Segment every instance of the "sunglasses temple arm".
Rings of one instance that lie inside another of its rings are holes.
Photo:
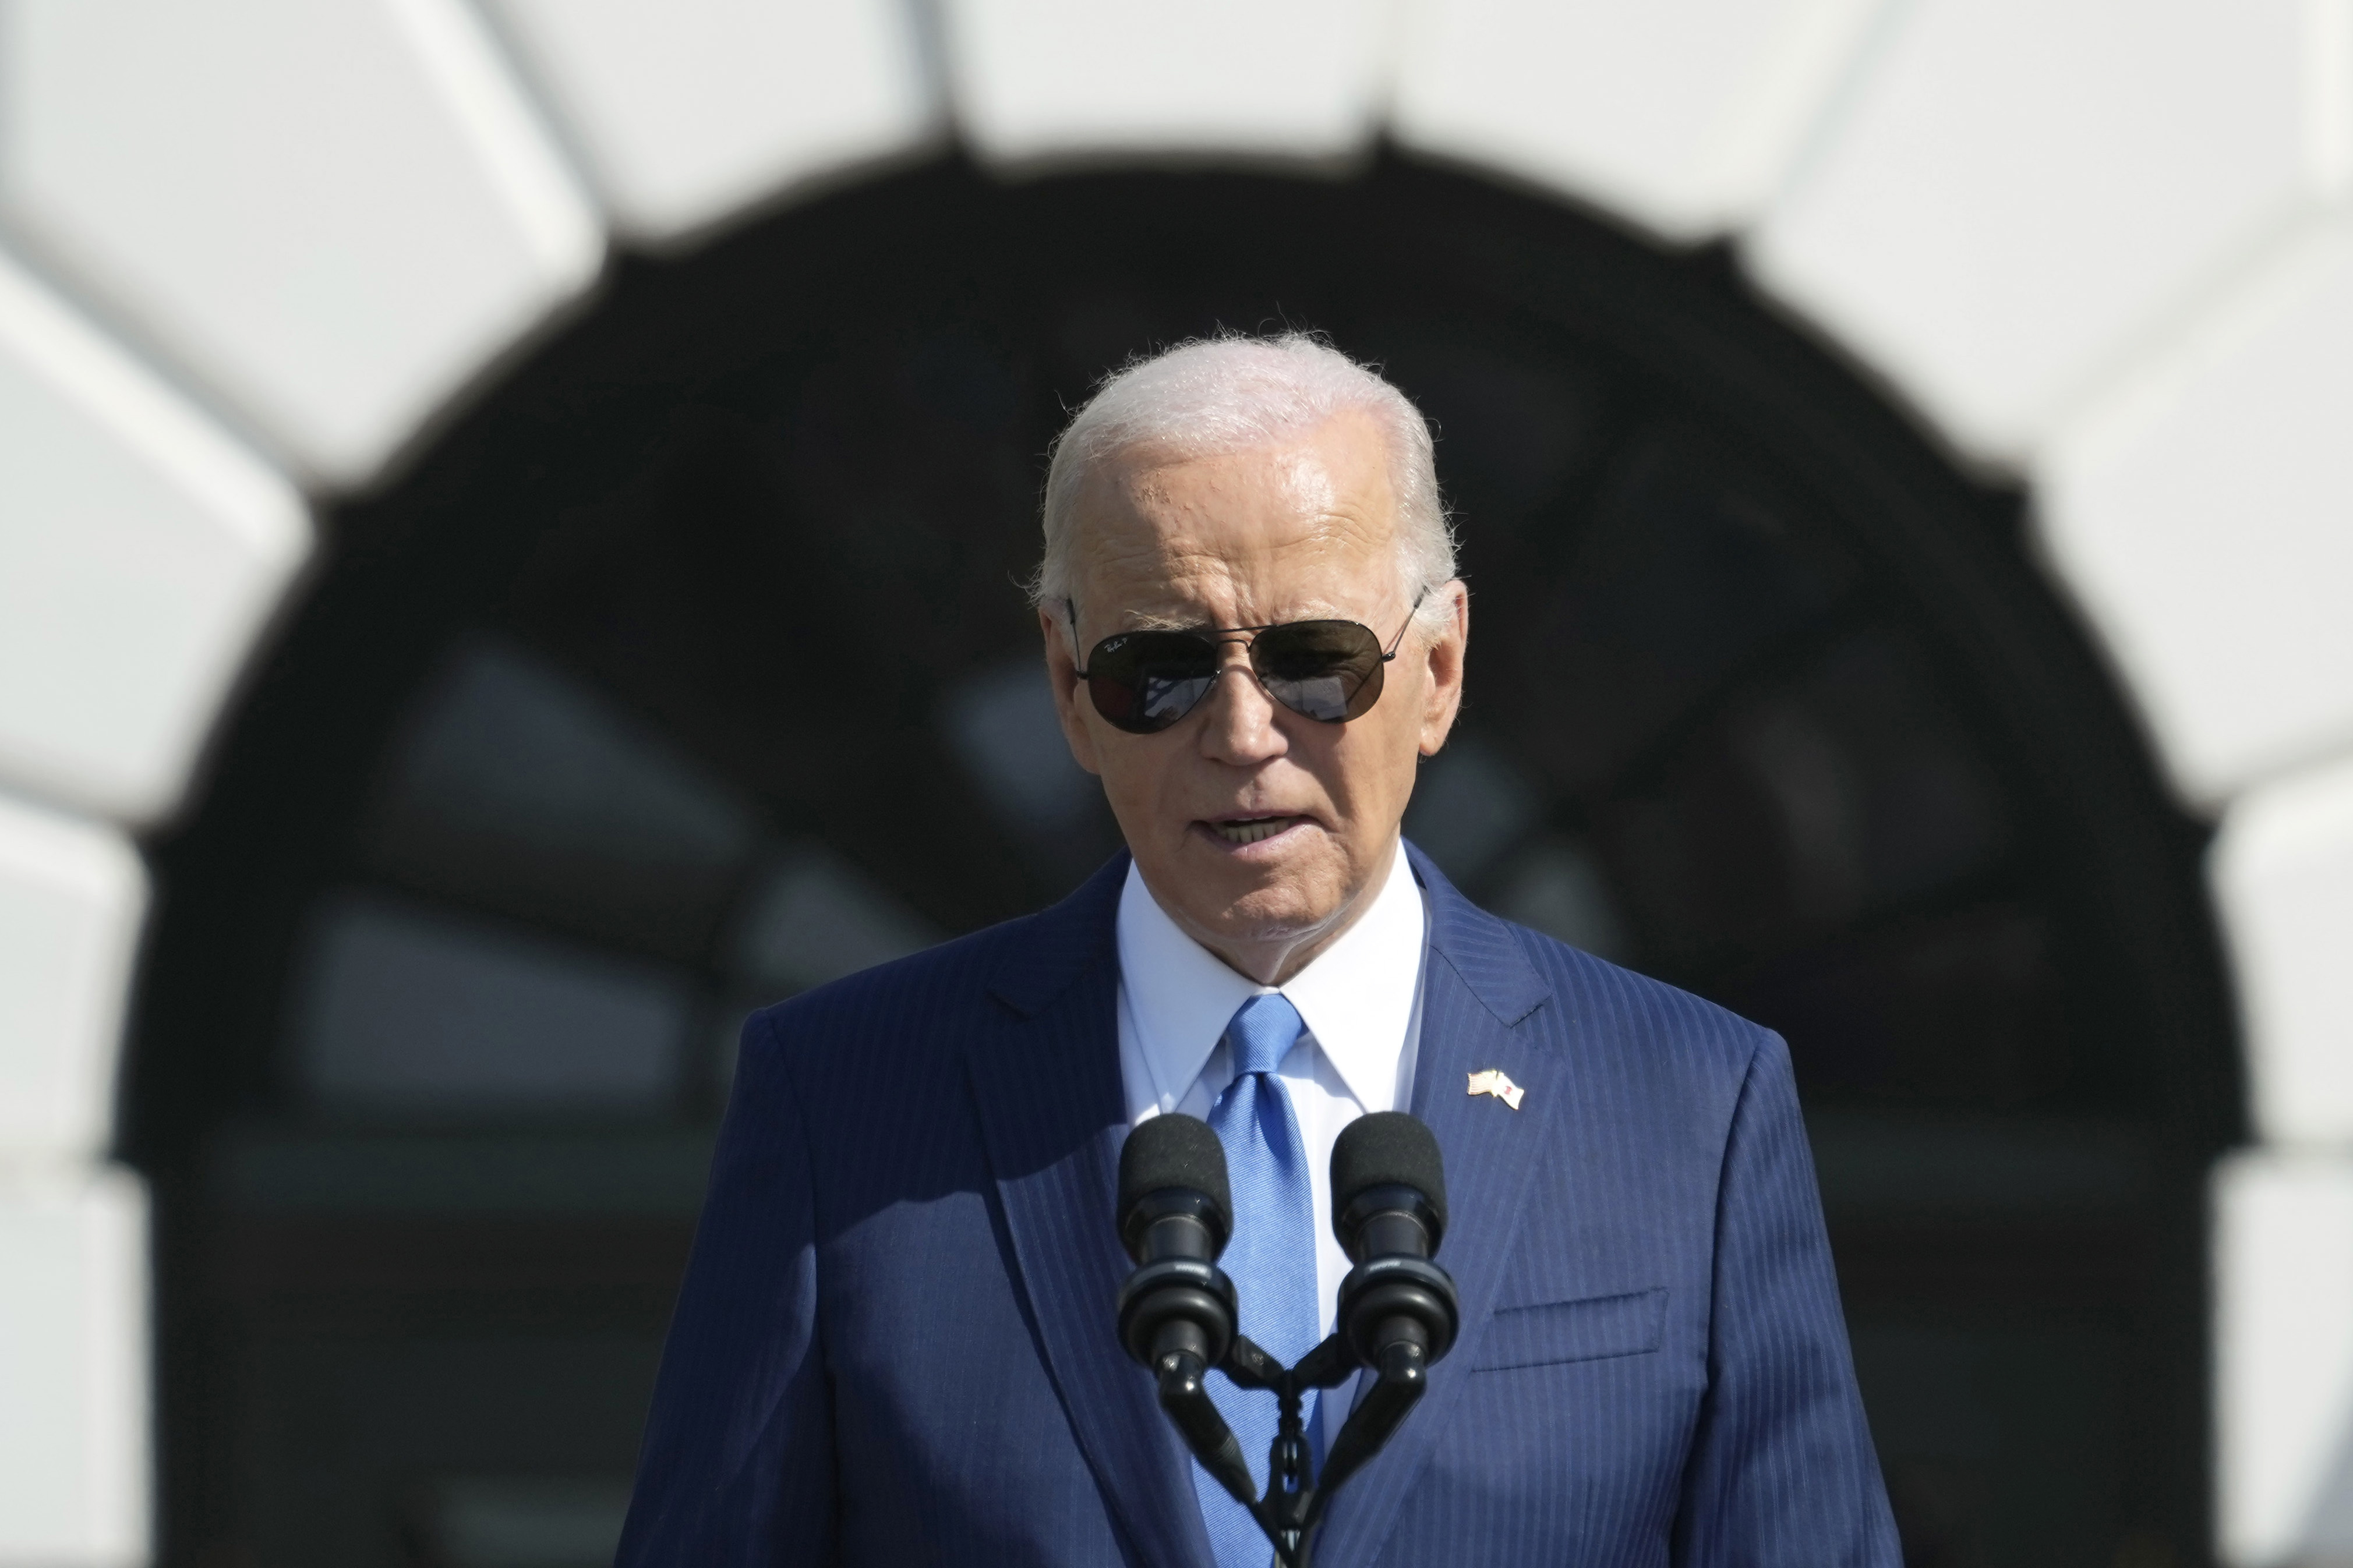
[[[1080,652],[1074,599],[1066,595],[1064,601],[1069,629],[1069,644],[1075,677],[1082,681],[1091,679],[1089,671],[1078,666]]]
[[[1431,588],[1425,586],[1418,595],[1409,607],[1408,616],[1387,650],[1382,655],[1382,663],[1393,661],[1421,603],[1425,602]]]

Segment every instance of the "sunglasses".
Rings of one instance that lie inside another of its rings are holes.
[[[1250,670],[1270,697],[1294,712],[1323,723],[1342,723],[1371,710],[1383,690],[1385,665],[1394,658],[1425,591],[1386,650],[1371,628],[1345,620],[1313,620],[1193,632],[1154,630],[1116,633],[1095,644],[1080,675],[1097,710],[1109,723],[1130,733],[1155,734],[1184,720],[1212,689],[1222,669],[1221,646],[1245,641]],[[1076,643],[1075,604],[1065,600]]]

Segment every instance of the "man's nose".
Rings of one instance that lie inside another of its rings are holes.
[[[1275,724],[1272,701],[1260,683],[1242,647],[1228,645],[1229,651],[1203,703],[1204,721],[1201,742],[1205,753],[1222,762],[1244,764],[1255,763],[1280,752],[1283,743]]]

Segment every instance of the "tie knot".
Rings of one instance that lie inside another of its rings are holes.
[[[1232,1050],[1235,1075],[1273,1073],[1304,1028],[1303,1020],[1294,1005],[1280,993],[1253,996],[1237,1010],[1225,1034]]]

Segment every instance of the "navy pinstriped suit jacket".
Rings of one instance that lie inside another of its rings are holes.
[[[1124,1105],[1116,1047],[1114,918],[1124,856],[1057,907],[798,996],[750,1020],[703,1216],[666,1352],[619,1560],[622,1568],[733,1568],[818,1563],[1214,1566],[1181,1447],[1113,1332],[1113,1300],[1127,1268],[1111,1219]],[[1856,1391],[1789,1062],[1778,1037],[1675,990],[1480,911],[1412,851],[1433,914],[1413,1110],[1433,1128],[1446,1157],[1452,1225],[1440,1255],[1461,1289],[1461,1339],[1389,1447],[1338,1493],[1315,1552],[1324,1568],[1382,1564],[1895,1568],[1896,1541]],[[1463,1092],[1468,1072],[1499,1067],[1526,1090],[1522,1110]]]

